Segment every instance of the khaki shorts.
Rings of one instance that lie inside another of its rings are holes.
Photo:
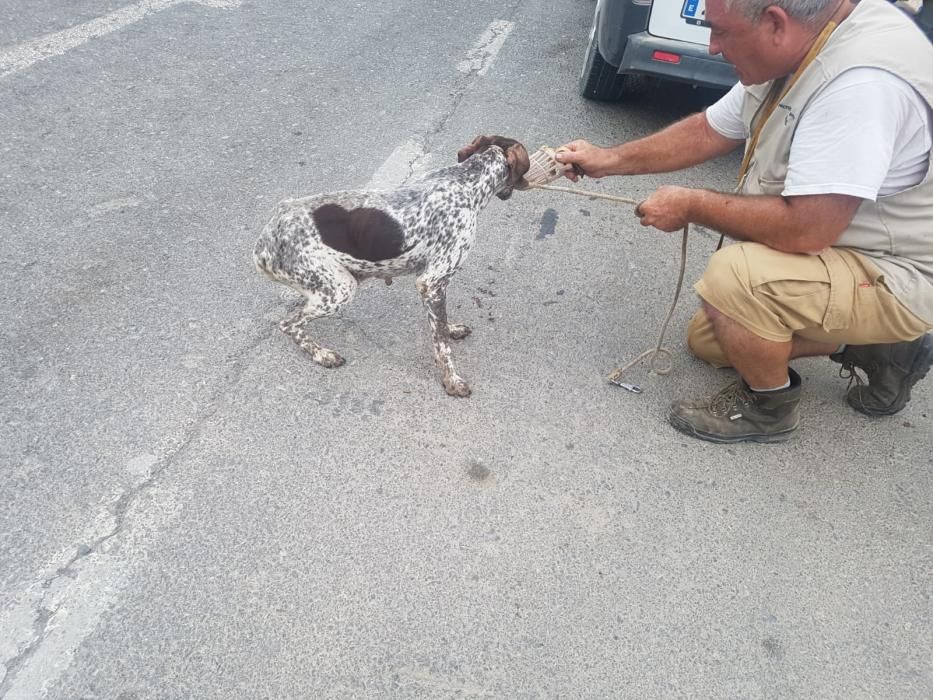
[[[884,284],[883,273],[866,257],[846,248],[831,248],[818,255],[783,253],[757,243],[738,243],[723,248],[712,256],[705,273],[694,289],[706,302],[759,337],[778,342],[788,342],[795,336],[827,344],[872,344],[913,340],[932,328],[900,304]],[[702,308],[691,320],[688,330],[688,344],[695,355],[718,367],[730,365],[713,333],[712,325]]]

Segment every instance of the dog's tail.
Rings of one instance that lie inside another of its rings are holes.
[[[280,272],[277,238],[275,234],[279,219],[279,215],[283,206],[280,204],[275,216],[265,225],[255,245],[253,252],[253,258],[256,268],[261,272],[277,280]]]
[[[278,204],[272,217],[263,228],[253,250],[253,258],[256,268],[261,272],[278,281],[282,281],[284,262],[281,258],[281,231],[283,214],[287,213],[289,209],[289,203],[284,201]]]
[[[253,259],[257,270],[267,276],[271,280],[287,286],[299,294],[307,293],[288,273],[283,267],[277,255],[272,241],[262,236],[253,250]]]
[[[271,277],[275,276],[273,265],[273,254],[266,240],[260,239],[255,246],[253,253],[253,259],[257,270]]]

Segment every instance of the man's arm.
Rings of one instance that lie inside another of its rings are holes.
[[[782,252],[814,254],[836,243],[853,218],[862,200],[858,197],[836,194],[806,195],[789,197],[766,195],[737,195],[677,187],[662,187],[637,207],[636,212],[644,226],[652,226],[667,231],[679,230],[688,223],[695,223],[718,231],[733,239],[761,243]]]
[[[697,113],[647,137],[612,147],[598,147],[581,140],[567,143],[558,154],[558,160],[565,163],[578,165],[586,176],[597,178],[612,175],[634,175],[675,171],[699,164],[732,151],[742,145],[745,140],[735,140],[722,136],[709,125],[705,113]],[[576,181],[576,176],[570,171],[567,176]]]

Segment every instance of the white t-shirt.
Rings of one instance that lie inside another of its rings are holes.
[[[844,194],[871,200],[898,192],[921,182],[928,168],[933,139],[933,115],[923,98],[904,80],[880,68],[858,67],[847,71],[836,77],[814,98],[801,117],[793,139],[783,195]],[[739,82],[724,97],[708,108],[706,116],[711,127],[727,139],[746,139],[750,137],[740,116],[745,87]]]

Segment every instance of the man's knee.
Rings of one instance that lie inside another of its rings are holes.
[[[704,308],[700,308],[689,323],[687,331],[687,344],[692,353],[700,359],[717,368],[728,367],[730,364],[724,352],[715,335],[713,325]]]
[[[747,305],[750,291],[748,264],[744,247],[755,244],[740,243],[724,247],[712,255],[697,288],[703,299],[703,305],[689,322],[687,337],[688,346],[693,354],[717,368],[727,367],[731,365],[716,337],[711,316],[720,312],[707,301],[707,297],[713,299],[729,308],[741,308]]]
[[[727,246],[714,253],[709,260],[701,280],[702,285],[718,298],[733,300],[747,298],[751,292],[749,265],[745,250],[746,246],[759,244],[741,243]]]

